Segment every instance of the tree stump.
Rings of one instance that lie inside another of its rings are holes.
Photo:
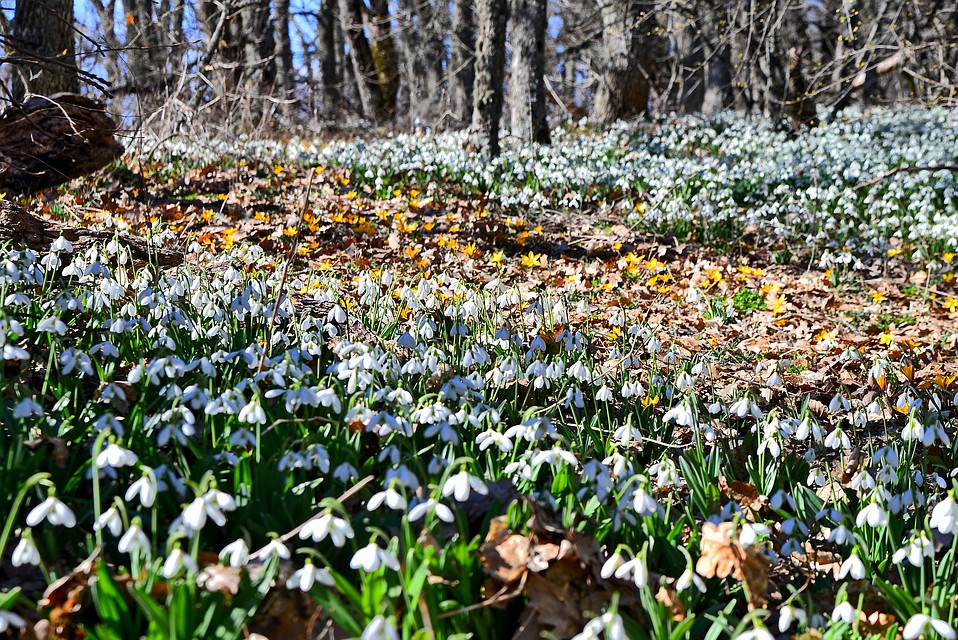
[[[130,256],[135,263],[152,264],[162,267],[177,266],[183,262],[183,255],[167,249],[150,246],[145,239],[123,233],[90,229],[68,225],[39,217],[26,211],[12,202],[0,201],[0,245],[9,244],[15,249],[28,248],[44,256],[49,250],[52,243],[61,236],[67,239],[73,246],[74,252],[84,252],[92,246],[116,240],[123,249],[128,251]]]
[[[114,137],[117,127],[101,103],[76,94],[62,93],[47,97],[36,96],[21,104],[10,107],[0,114],[0,190],[21,194],[30,194],[94,172],[108,164],[121,155],[124,150]]]

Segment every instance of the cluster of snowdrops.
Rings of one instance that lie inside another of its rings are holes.
[[[957,454],[955,436],[958,397],[950,380],[918,385],[886,356],[847,349],[842,361],[877,393],[866,403],[855,389],[835,393],[813,412],[807,395],[789,393],[787,362],[762,362],[753,379],[729,396],[717,389],[709,355],[689,356],[630,309],[589,307],[589,302],[508,285],[497,279],[471,284],[446,275],[405,277],[385,269],[361,271],[355,277],[296,270],[280,290],[283,269],[256,247],[237,246],[215,258],[194,245],[192,264],[165,271],[135,267],[116,242],[80,254],[62,237],[43,254],[8,247],[0,255],[0,454],[0,512],[8,514],[0,541],[0,556],[53,582],[93,553],[95,616],[84,619],[89,638],[178,635],[241,637],[264,596],[279,589],[304,592],[347,634],[369,638],[456,637],[507,638],[517,623],[516,609],[482,606],[486,567],[480,551],[492,517],[503,514],[521,535],[534,504],[566,528],[593,537],[605,555],[598,573],[619,592],[644,597],[612,600],[585,614],[579,638],[688,637],[767,638],[814,628],[827,637],[956,637]],[[733,558],[759,558],[768,582],[715,568],[716,535]],[[25,625],[26,593],[0,593],[0,631]],[[761,497],[757,500],[717,488],[731,483]],[[218,584],[227,568],[235,583]]]

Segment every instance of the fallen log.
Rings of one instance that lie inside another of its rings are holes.
[[[166,249],[150,246],[146,239],[119,232],[89,229],[84,227],[73,226],[42,218],[26,211],[21,207],[9,201],[0,201],[0,245],[11,245],[14,249],[28,248],[44,256],[54,241],[61,237],[66,238],[73,246],[74,252],[84,252],[92,246],[115,241],[126,250],[135,263],[156,265],[160,267],[172,267],[183,263],[183,255]]]
[[[125,151],[114,136],[118,126],[106,112],[103,104],[81,95],[62,93],[47,97],[36,96],[23,103],[9,107],[0,114],[0,190],[18,194],[30,194],[94,172],[110,163]]]

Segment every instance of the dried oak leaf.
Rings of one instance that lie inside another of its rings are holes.
[[[770,561],[753,546],[744,547],[732,538],[732,524],[727,522],[716,525],[707,521],[702,529],[701,555],[696,564],[696,573],[707,578],[723,578],[732,577],[746,584],[751,599],[750,606],[757,606],[763,603],[768,589]]]
[[[768,505],[768,500],[767,496],[761,494],[754,485],[736,480],[729,482],[724,476],[720,476],[718,484],[718,488],[723,499],[722,502],[723,506],[731,500],[733,500],[742,508],[746,515],[751,521],[754,517],[754,514],[762,511]]]

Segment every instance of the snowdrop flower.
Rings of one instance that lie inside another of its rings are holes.
[[[444,504],[431,498],[413,506],[409,511],[408,518],[412,523],[424,517],[428,512],[433,511],[440,520],[447,523],[454,523],[455,517],[451,509]]]
[[[781,607],[779,611],[779,621],[778,625],[780,633],[785,633],[795,621],[802,625],[807,624],[807,614],[804,610],[788,604]]]
[[[397,631],[393,618],[388,619],[381,615],[377,615],[364,629],[359,640],[399,640],[400,637]]]
[[[919,613],[914,615],[909,619],[902,632],[904,640],[914,640],[930,631],[932,631],[945,640],[956,640],[956,631],[946,621],[934,618],[924,613]]]
[[[29,398],[25,398],[15,405],[12,412],[12,417],[15,419],[42,417],[44,415],[43,408],[33,397]]]
[[[265,424],[267,420],[265,413],[261,406],[257,397],[254,397],[240,410],[238,418],[241,422],[251,424]]]
[[[374,494],[367,503],[367,507],[368,511],[375,511],[384,503],[391,509],[399,511],[404,511],[407,507],[407,503],[405,498],[393,488],[389,487],[383,491]]]
[[[606,640],[626,640],[626,634],[623,620],[618,613],[607,612],[589,621],[581,632],[572,638],[572,640],[597,640],[603,632]]]
[[[19,615],[12,611],[2,610],[0,613],[0,633],[6,633],[11,628],[24,629],[26,626],[26,621]]]
[[[101,469],[107,467],[118,468],[135,465],[138,461],[137,455],[131,451],[123,448],[111,442],[98,454],[95,463],[97,469]]]
[[[164,562],[161,573],[166,579],[171,579],[178,575],[184,568],[190,573],[198,573],[198,568],[196,562],[191,556],[183,552],[181,548],[177,545]]]
[[[595,395],[595,400],[602,402],[609,402],[613,400],[613,396],[612,391],[607,385],[603,384],[598,390]]]
[[[622,566],[625,561],[624,558],[617,549],[604,563],[600,571],[600,576],[605,579],[607,579],[614,575],[615,571]]]
[[[683,592],[691,586],[695,586],[701,593],[706,593],[706,585],[700,576],[689,566],[681,575],[677,580],[675,584],[676,591]]]
[[[291,554],[287,546],[280,540],[275,538],[251,556],[251,559],[259,560],[265,563],[271,558],[275,556],[285,560],[290,558]]]
[[[866,523],[871,527],[875,528],[888,525],[888,514],[877,502],[874,498],[866,507],[859,512],[856,518],[856,525],[861,528]]]
[[[56,498],[52,491],[51,491],[47,498],[33,509],[29,513],[26,520],[28,526],[34,527],[45,520],[54,525],[61,525],[71,528],[76,525],[76,519],[74,514],[63,502]]]
[[[892,558],[893,563],[900,564],[906,559],[911,564],[916,567],[920,567],[924,562],[924,558],[934,558],[935,554],[934,545],[925,532],[921,531],[911,537],[909,543],[895,552]]]
[[[119,512],[115,506],[112,506],[102,513],[96,520],[94,524],[94,530],[99,531],[105,528],[115,537],[119,536],[122,531],[123,523]]]
[[[741,545],[746,547],[754,545],[759,535],[769,535],[771,532],[767,525],[756,523],[747,523],[742,525],[739,534],[739,542]]]
[[[246,565],[249,559],[249,549],[244,539],[240,538],[225,546],[220,552],[218,556],[220,560],[226,560],[230,566],[237,569]]]
[[[775,640],[773,635],[764,628],[757,627],[736,636],[734,640]]]
[[[485,496],[488,492],[488,488],[480,479],[470,475],[467,471],[463,470],[458,473],[448,478],[442,488],[442,495],[445,497],[452,495],[457,502],[463,502],[467,500],[472,491]]]
[[[286,588],[291,590],[297,588],[304,592],[310,591],[316,582],[327,587],[335,587],[335,581],[328,569],[324,568],[317,569],[313,564],[311,560],[307,559],[304,566],[300,569],[294,572],[286,581]]]
[[[65,335],[67,331],[67,327],[59,318],[52,316],[43,319],[39,322],[36,329],[38,332],[49,333],[55,333],[61,336]]]
[[[134,518],[133,522],[125,534],[119,539],[118,548],[121,553],[127,553],[131,554],[135,552],[147,553],[150,549],[150,544],[149,540],[142,529],[140,518]]]
[[[136,497],[144,508],[151,508],[155,502],[158,489],[154,474],[146,473],[133,483],[127,490],[124,496],[125,502],[130,502]]]
[[[373,541],[366,546],[356,552],[353,556],[350,562],[350,567],[356,569],[362,568],[367,574],[377,570],[380,566],[384,565],[388,568],[394,571],[400,571],[400,566],[398,560],[394,554],[377,546]]]
[[[937,504],[932,511],[930,522],[930,526],[935,529],[946,535],[950,533],[958,534],[958,502],[955,501],[954,492],[950,492],[948,496]]]
[[[831,621],[836,622],[841,621],[850,625],[857,619],[857,610],[848,602],[846,601],[836,605],[831,615]]]
[[[844,579],[849,575],[856,580],[860,580],[865,577],[866,569],[864,564],[855,551],[841,564],[838,579]]]
[[[299,532],[298,537],[304,540],[310,537],[315,543],[329,536],[335,547],[344,547],[346,540],[354,538],[354,532],[349,521],[336,517],[327,511],[318,517],[308,521]]]
[[[648,582],[648,571],[643,558],[640,554],[632,559],[623,563],[615,570],[614,575],[617,579],[627,580],[631,579],[638,588],[644,588]]]
[[[13,551],[11,560],[14,567],[29,565],[40,565],[40,558],[39,553],[32,539],[29,528],[22,533],[19,541]]]
[[[841,448],[847,450],[851,448],[851,443],[849,438],[838,425],[834,430],[827,435],[824,441],[824,445],[828,448],[835,449]]]

